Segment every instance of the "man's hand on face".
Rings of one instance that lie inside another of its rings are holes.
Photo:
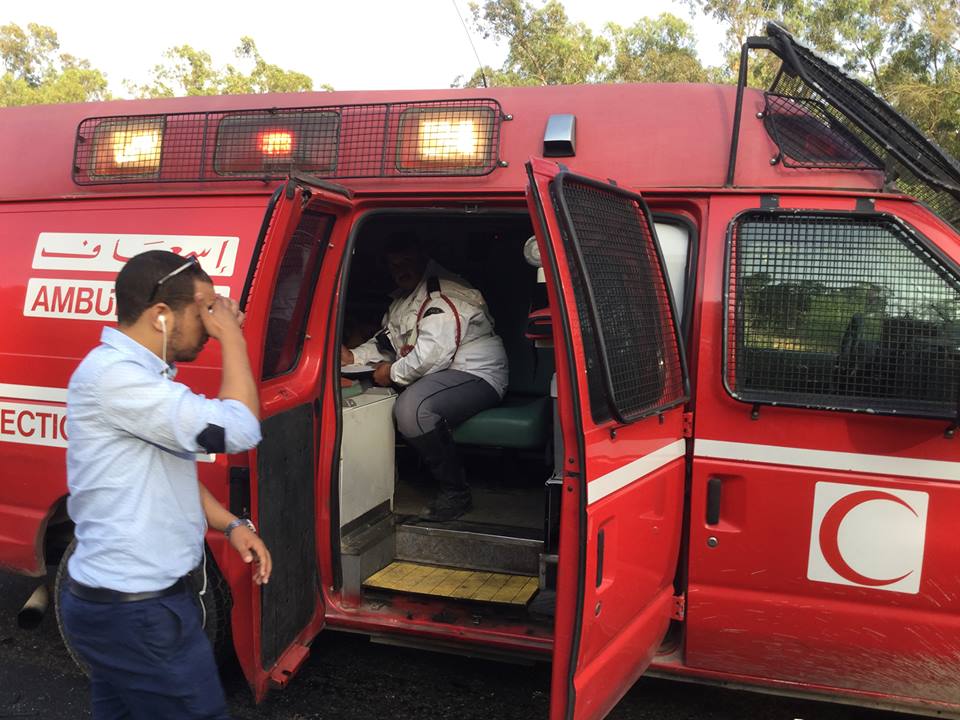
[[[255,533],[245,526],[239,526],[230,531],[229,542],[238,552],[245,563],[254,563],[253,578],[256,584],[261,585],[268,583],[272,569],[272,560],[270,554],[261,538]]]
[[[340,362],[341,366],[351,365],[354,364],[355,360],[353,352],[342,345],[340,353]]]
[[[225,334],[233,332],[239,332],[243,325],[244,314],[240,312],[238,304],[232,299],[217,295],[211,303],[202,293],[197,293],[195,297],[201,320],[208,335],[218,340],[222,340]]]
[[[380,362],[375,367],[373,375],[373,380],[375,384],[386,388],[392,384],[391,376],[390,375],[391,363],[387,362]]]

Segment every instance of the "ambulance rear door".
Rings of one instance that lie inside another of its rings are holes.
[[[528,198],[546,274],[557,349],[558,404],[563,441],[562,495],[551,707],[551,720],[603,718],[649,665],[678,610],[673,585],[682,531],[686,454],[683,426],[688,383],[669,282],[648,207],[642,197],[612,184],[570,173],[553,163],[534,158],[528,165]]]
[[[245,326],[255,377],[259,379],[263,439],[258,448],[250,452],[250,511],[274,559],[271,581],[252,595],[249,608],[239,610],[234,628],[251,618],[250,643],[236,642],[238,655],[259,701],[269,688],[284,685],[307,657],[309,643],[324,625],[324,608],[320,582],[326,573],[320,564],[328,534],[317,529],[324,514],[319,510],[317,482],[318,452],[325,385],[325,342],[331,329],[329,308],[336,290],[339,263],[353,211],[350,190],[316,179],[292,178],[278,192],[267,213],[242,299],[247,315]],[[313,303],[314,295],[329,294],[331,301]]]

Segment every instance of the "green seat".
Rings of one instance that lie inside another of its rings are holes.
[[[510,380],[505,398],[498,406],[480,412],[457,427],[453,433],[455,442],[466,445],[523,449],[538,449],[546,446],[551,433],[552,401],[550,394],[550,384],[554,370],[553,349],[534,349],[531,342],[524,339],[525,348],[517,343],[514,353],[509,352],[511,345],[505,342],[510,366]]]
[[[481,412],[466,421],[454,430],[454,440],[459,444],[522,449],[540,448],[545,445],[550,428],[551,404],[549,396],[507,395],[500,405]]]
[[[518,246],[514,262],[504,262],[499,258],[487,267],[474,266],[474,283],[481,288],[495,322],[496,330],[503,342],[509,365],[508,387],[505,398],[500,405],[480,412],[453,430],[455,442],[464,445],[528,450],[545,448],[551,436],[552,410],[550,387],[554,369],[553,348],[536,348],[526,335],[530,308],[538,288],[535,270],[521,259]]]

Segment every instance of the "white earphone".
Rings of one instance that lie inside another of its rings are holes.
[[[163,336],[162,353],[162,360],[164,364],[164,369],[163,374],[168,376],[169,368],[166,362],[167,346],[167,334],[166,319],[164,315],[160,313],[158,320],[161,326]]]

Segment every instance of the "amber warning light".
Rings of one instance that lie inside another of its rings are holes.
[[[124,177],[154,176],[160,172],[164,127],[164,118],[159,118],[140,118],[132,120],[106,121],[98,126],[94,135],[93,163],[89,173],[93,176]]]
[[[492,108],[482,107],[453,109],[410,108],[401,115],[398,144],[398,170],[403,171],[425,173],[475,170],[489,165],[495,152],[496,116]]]
[[[258,144],[261,154],[272,157],[288,157],[292,154],[294,142],[294,137],[292,131],[280,130],[265,130],[258,135]]]

